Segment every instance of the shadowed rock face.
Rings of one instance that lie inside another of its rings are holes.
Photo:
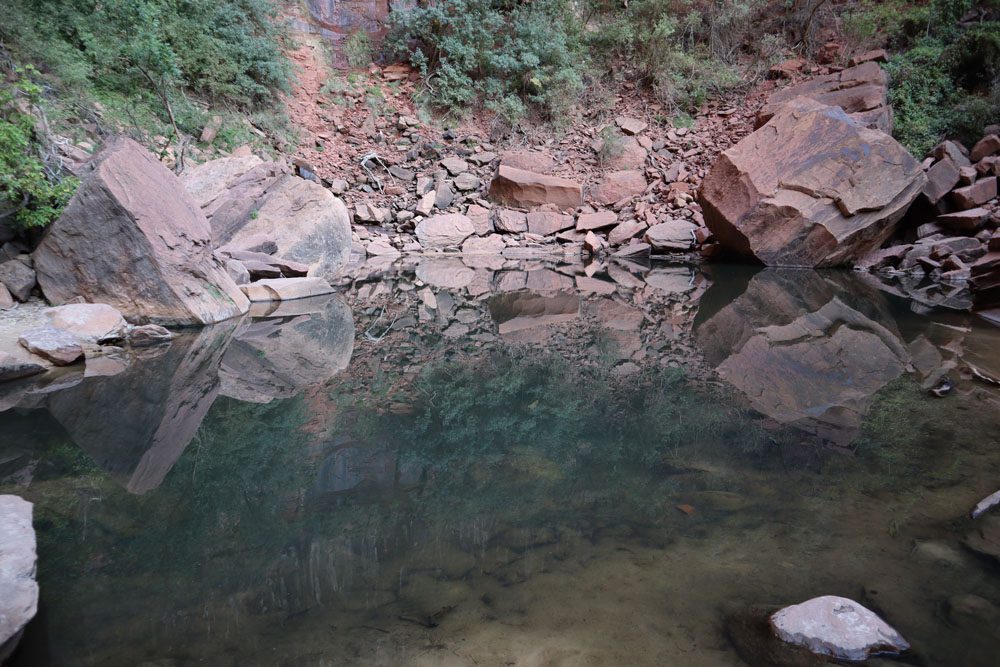
[[[140,360],[115,376],[90,378],[71,388],[52,394],[47,400],[47,408],[69,435],[98,465],[123,482],[129,492],[141,494],[158,487],[194,436],[219,392],[218,367],[236,324],[222,324],[174,340],[166,351],[156,358]]]
[[[219,373],[222,383],[222,394],[244,402],[266,403],[272,400],[292,397],[308,386],[319,385],[349,365],[354,346],[354,322],[351,310],[338,296],[328,295],[283,303],[279,309],[267,314],[266,318],[243,323],[223,356]]]
[[[878,293],[859,284],[851,284],[850,298],[843,282],[857,282],[848,275],[769,269],[753,275],[743,292],[734,296],[707,293],[702,304],[720,306],[713,312],[707,308],[696,323],[696,339],[706,358],[721,377],[746,396],[753,408],[781,423],[793,425],[838,444],[847,444],[854,438],[876,392],[904,372],[909,354]]]

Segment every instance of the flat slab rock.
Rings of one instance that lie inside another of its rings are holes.
[[[804,647],[817,654],[850,661],[862,661],[875,654],[884,653],[898,653],[909,649],[909,643],[893,628],[873,612],[853,600],[837,596],[820,596],[782,609],[772,615],[770,621],[771,626],[777,636],[784,641]]]
[[[333,289],[326,280],[316,277],[300,277],[296,278],[282,278],[262,280],[239,287],[251,302],[286,301],[332,293]]]
[[[48,360],[58,366],[69,365],[84,357],[84,351],[79,338],[71,332],[49,326],[42,326],[23,331],[20,335],[18,341],[25,349]]]
[[[0,663],[13,650],[13,646],[24,627],[36,615],[38,599],[38,586],[35,580],[36,558],[36,541],[32,523],[33,504],[14,495],[0,495]]]

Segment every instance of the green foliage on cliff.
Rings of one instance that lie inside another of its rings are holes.
[[[213,102],[253,108],[272,102],[276,92],[284,87],[289,70],[279,48],[283,34],[271,0],[78,0],[6,0],[0,7],[0,37],[16,55],[42,64],[68,86],[116,93],[161,95],[165,89],[173,95],[182,89]]]
[[[747,43],[752,15],[763,3],[758,0],[723,0],[714,3],[697,0],[635,0],[625,4],[594,0],[578,4],[560,0],[520,3],[503,0],[447,0],[390,14],[389,55],[406,57],[428,78],[426,101],[445,110],[480,105],[515,123],[533,110],[550,120],[564,119],[588,89],[599,90],[605,83],[634,78],[651,87],[668,107],[681,111],[693,111],[709,96],[729,90],[740,81],[734,64]]]
[[[0,224],[18,228],[43,227],[56,218],[76,188],[76,179],[62,177],[57,170],[47,165],[43,155],[43,144],[36,135],[37,118],[28,111],[38,100],[42,90],[29,78],[34,71],[30,69],[16,71],[14,81],[0,85]]]
[[[886,66],[891,82],[890,99],[894,112],[894,136],[915,155],[922,156],[944,137],[954,137],[970,145],[982,136],[984,126],[1000,119],[1000,23],[995,20],[960,21],[972,8],[981,11],[980,17],[995,17],[1000,10],[1000,4],[994,0],[933,0],[919,4],[894,0],[890,2],[869,1],[859,3],[845,14],[845,31],[861,45],[874,47],[884,45],[898,51]]]
[[[446,0],[442,2],[391,13],[390,34],[386,44],[391,53],[407,57],[427,78],[429,104],[446,109],[462,108],[479,102],[514,122],[527,111],[526,104],[533,104],[553,118],[570,106],[582,88],[580,69],[584,57],[578,24],[566,0],[547,0],[528,4],[510,3],[503,0]]]

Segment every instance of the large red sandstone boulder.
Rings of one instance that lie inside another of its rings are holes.
[[[867,62],[860,65],[831,74],[810,79],[802,83],[784,88],[773,93],[757,115],[756,128],[761,127],[789,102],[797,97],[806,97],[826,105],[840,107],[863,126],[891,133],[892,129],[892,112],[887,100],[888,77],[876,62]]]
[[[883,132],[864,128],[841,110],[802,97],[787,104],[770,122],[720,155],[702,184],[700,197],[707,225],[728,253],[759,260],[766,265],[815,267],[849,265],[887,240],[927,180],[919,164],[901,145]]]
[[[351,241],[350,215],[343,201],[319,184],[290,174],[283,164],[266,162],[255,156],[223,158],[207,162],[185,172],[182,178],[185,188],[209,219],[214,245],[248,249],[260,238],[273,242],[278,256],[307,265],[309,276],[330,276],[338,272],[349,260]]]
[[[177,177],[139,144],[125,137],[112,140],[93,161],[92,167],[60,218],[50,228],[33,256],[38,282],[49,302],[60,305],[77,297],[111,305],[133,322],[150,322],[167,325],[201,325],[222,321],[247,312],[250,304],[212,252],[209,223],[196,205],[191,201]]]
[[[490,198],[502,204],[517,207],[529,208],[546,204],[552,204],[563,210],[579,207],[583,202],[581,184],[567,179],[523,170],[501,164],[496,177],[492,180],[489,191]]]

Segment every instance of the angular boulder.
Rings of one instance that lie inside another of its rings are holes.
[[[691,249],[695,242],[695,234],[697,226],[686,220],[673,219],[651,226],[645,233],[644,240],[657,250],[682,251]]]
[[[700,199],[707,224],[723,248],[731,254],[756,259],[767,265],[813,267],[849,265],[887,240],[927,181],[920,165],[900,144],[884,133],[862,127],[840,109],[802,98],[790,102],[765,125],[720,155],[702,184]]]
[[[909,643],[891,626],[873,612],[853,600],[837,596],[821,596],[796,605],[783,608],[771,616],[770,623],[775,634],[784,641],[804,647],[817,654],[847,661],[862,661],[875,654],[884,653],[901,653],[909,648]]]
[[[422,246],[429,248],[440,248],[450,246],[457,246],[476,231],[473,223],[467,216],[459,214],[439,214],[421,221],[415,228],[415,232]]]
[[[39,591],[35,578],[37,557],[35,533],[32,524],[33,504],[15,495],[0,495],[0,664],[12,653],[25,626],[35,615],[37,610]]]
[[[887,98],[888,76],[875,61],[866,63],[827,75],[813,78],[800,84],[790,86],[773,93],[757,115],[755,128],[762,127],[789,102],[799,97],[806,97],[822,104],[841,108],[862,126],[888,133],[892,133],[892,114]]]
[[[12,259],[0,264],[0,285],[4,286],[16,300],[23,302],[27,301],[36,283],[36,272],[26,264],[18,259]]]
[[[26,349],[32,353],[40,356],[58,366],[69,365],[84,357],[84,351],[79,338],[67,331],[48,326],[30,328],[20,333],[18,341]]]
[[[208,162],[183,173],[183,184],[210,221],[214,245],[248,249],[262,238],[274,243],[276,254],[288,260],[309,265],[309,276],[329,276],[340,270],[349,260],[351,241],[350,214],[343,202],[320,184],[291,174],[280,163],[266,162],[255,156],[224,158]]]
[[[111,305],[132,321],[176,325],[201,325],[221,321],[245,313],[250,305],[211,250],[209,222],[187,195],[176,176],[140,145],[125,137],[111,140],[99,155],[60,218],[49,229],[33,256],[39,284],[47,299],[57,306],[76,297]]]
[[[563,210],[570,209],[583,204],[581,184],[571,180],[554,176],[550,176],[508,166],[502,163],[497,174],[490,183],[489,194],[490,198],[500,203],[511,206],[529,208],[546,204],[552,204]]]

